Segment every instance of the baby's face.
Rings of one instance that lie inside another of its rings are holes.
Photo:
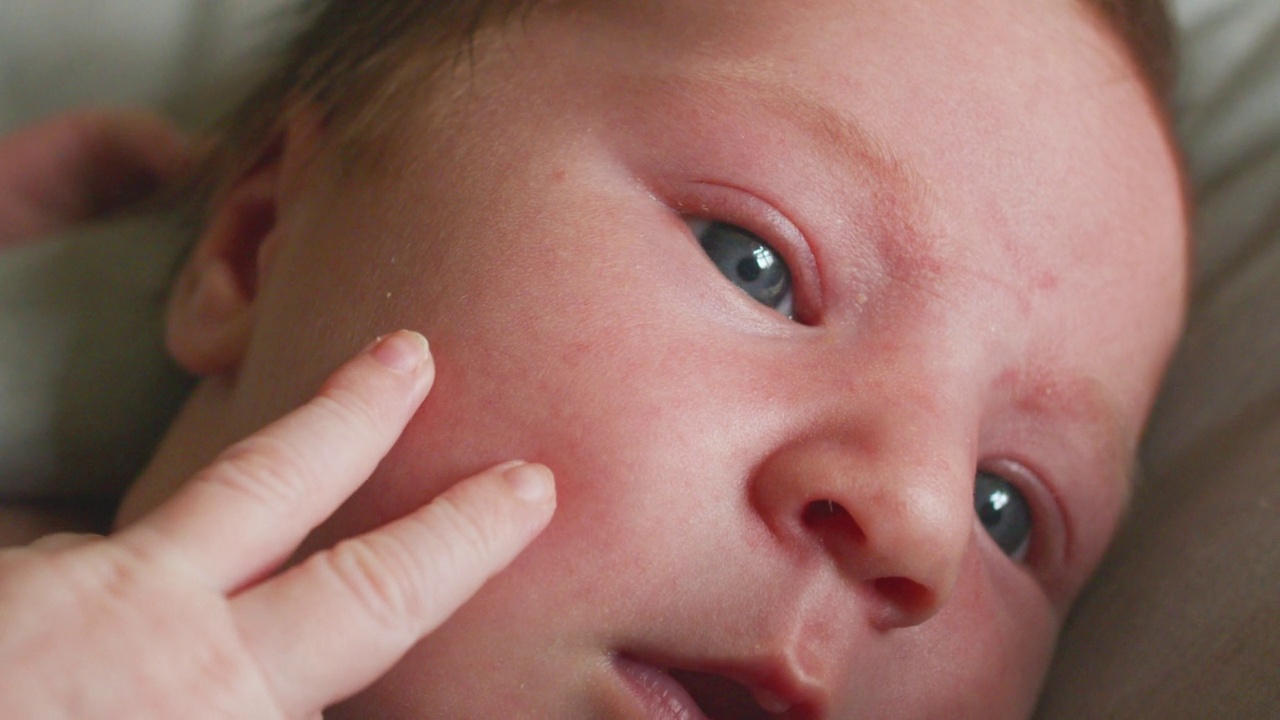
[[[386,169],[349,181],[313,177],[279,207],[280,250],[261,280],[256,332],[230,403],[253,423],[302,400],[327,372],[376,333],[409,326],[429,336],[438,362],[437,388],[372,481],[309,542],[316,548],[424,504],[458,478],[512,457],[547,463],[559,476],[559,515],[532,548],[378,685],[343,709],[351,717],[684,717],[690,695],[712,718],[790,717],[1013,717],[1029,714],[1065,610],[1100,557],[1125,502],[1135,444],[1179,328],[1184,284],[1184,227],[1176,168],[1157,117],[1120,48],[1082,5],[1064,0],[596,3],[574,15],[546,8],[485,39],[436,107],[406,121]]]

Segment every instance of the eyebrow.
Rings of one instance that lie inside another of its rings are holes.
[[[938,203],[928,180],[910,158],[896,153],[890,146],[854,118],[837,111],[821,98],[803,88],[780,81],[766,71],[747,65],[736,64],[680,73],[668,79],[672,86],[697,93],[723,93],[750,101],[770,116],[793,127],[804,141],[824,156],[834,160],[830,164],[839,172],[851,177],[866,195],[873,210],[862,218],[878,227],[877,255],[893,276],[904,279],[918,275],[921,269],[930,267],[945,236],[933,230],[936,224],[932,210]]]
[[[889,146],[852,118],[839,113],[815,95],[797,86],[778,81],[766,72],[757,71],[752,66],[737,65],[699,68],[695,73],[683,72],[666,79],[670,86],[725,92],[755,101],[776,117],[790,123],[823,148],[837,150],[843,167],[867,172],[898,195],[909,199],[909,208],[920,210],[932,194],[924,177],[910,160],[894,153]]]
[[[1029,375],[1023,374],[1018,384],[1021,389],[1014,397],[1020,411],[1048,418],[1064,418],[1087,431],[1087,442],[1090,447],[1099,448],[1099,454],[1108,467],[1119,468],[1126,480],[1126,491],[1132,491],[1139,475],[1136,458],[1138,438],[1126,422],[1118,399],[1098,378],[1088,375],[1057,375],[1046,372]]]
[[[759,87],[760,100],[776,114],[793,123],[807,136],[819,142],[822,147],[834,149],[839,153],[842,167],[868,173],[886,192],[886,199],[892,199],[894,208],[901,211],[903,218],[922,218],[933,199],[931,188],[916,165],[908,158],[897,155],[890,147],[854,119],[837,112],[827,104],[795,87],[770,83]]]

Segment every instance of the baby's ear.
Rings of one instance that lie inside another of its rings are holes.
[[[270,144],[254,166],[223,189],[214,200],[203,231],[175,283],[168,304],[166,338],[169,351],[180,366],[196,376],[232,375],[240,368],[251,339],[260,286],[267,281],[273,259],[282,244],[281,215],[300,188],[318,150],[322,125],[316,112],[294,112],[284,130]]]

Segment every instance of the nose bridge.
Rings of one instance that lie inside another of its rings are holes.
[[[881,624],[900,626],[917,624],[932,616],[947,600],[956,580],[973,527],[973,480],[977,425],[963,417],[957,403],[919,386],[915,392],[907,391],[883,398],[871,392],[847,402],[828,425],[808,433],[771,455],[760,468],[753,484],[756,505],[774,531],[834,563],[847,582],[876,600]]]

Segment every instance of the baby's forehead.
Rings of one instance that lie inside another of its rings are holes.
[[[1001,233],[974,238],[970,242],[1037,240],[1018,251],[1025,259],[1065,238],[1046,238],[1041,223],[1057,204],[1059,217],[1089,207],[1075,219],[1081,231],[1099,235],[1124,234],[1120,228],[1080,225],[1108,214],[1097,210],[1120,200],[1146,204],[1164,197],[1119,181],[1124,169],[1169,161],[1168,137],[1142,143],[1146,158],[1135,159],[1130,134],[1151,135],[1153,109],[1130,102],[1143,85],[1109,30],[1089,3],[1065,0],[1033,5],[1015,0],[977,0],[943,8],[927,2],[816,2],[803,5],[666,0],[655,3],[589,3],[530,17],[487,49],[522,66],[555,66],[564,81],[550,83],[541,100],[584,119],[579,130],[585,136],[602,130],[603,124],[662,126],[652,150],[680,145],[666,142],[673,135],[697,136],[699,152],[732,156],[753,174],[784,162],[839,165],[846,173],[875,177],[864,183],[879,218],[910,230],[899,237],[927,242],[963,222],[999,221]],[[1077,170],[1099,156],[1129,157],[1104,181]],[[839,201],[815,175],[802,194]],[[997,188],[985,182],[1002,176],[1010,181]],[[905,264],[928,253],[909,251]],[[635,145],[652,142],[635,132]],[[949,123],[963,132],[939,132]]]

